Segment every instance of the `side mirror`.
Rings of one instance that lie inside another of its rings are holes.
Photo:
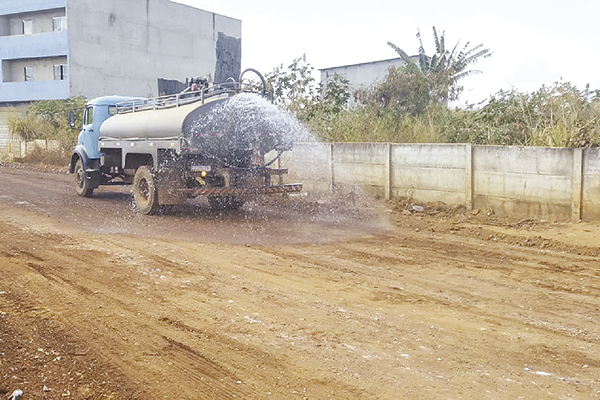
[[[68,123],[71,128],[74,129],[76,128],[75,123],[76,123],[76,119],[75,112],[72,110],[70,110],[68,114]]]

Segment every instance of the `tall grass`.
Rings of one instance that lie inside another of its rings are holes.
[[[562,147],[592,147],[600,145],[600,91],[580,90],[568,83],[556,83],[531,93],[522,93],[515,90],[499,92],[491,96],[490,101],[481,109],[448,109],[440,104],[430,104],[419,114],[399,114],[383,107],[359,106],[334,114],[319,115],[308,122],[309,127],[323,140],[333,142],[385,142],[408,143],[437,143],[441,142],[482,144],[487,145],[508,145]]]

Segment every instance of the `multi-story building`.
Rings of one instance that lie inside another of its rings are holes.
[[[82,96],[89,98],[113,94],[146,96],[159,95],[158,78],[183,81],[190,77],[204,77],[210,75],[215,82],[224,82],[229,76],[239,77],[241,62],[241,21],[167,0],[0,0],[0,150],[7,147],[9,140],[5,119],[8,112],[34,101]]]

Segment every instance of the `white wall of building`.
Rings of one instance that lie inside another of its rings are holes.
[[[338,75],[342,76],[349,80],[353,89],[366,88],[370,87],[374,84],[382,81],[387,75],[390,67],[399,67],[405,65],[404,61],[400,58],[350,65],[321,69],[321,81],[325,82],[332,78],[333,76]]]
[[[101,1],[83,0],[69,0],[67,10],[70,43],[69,50],[71,89],[72,96],[83,95],[89,98],[111,94],[137,95],[144,96],[157,95],[157,78],[176,79],[184,81],[186,77],[214,76],[217,62],[216,49],[219,33],[241,40],[241,21],[165,0],[105,0]]]

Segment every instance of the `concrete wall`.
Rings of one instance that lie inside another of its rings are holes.
[[[600,150],[491,146],[473,146],[469,144],[392,144],[370,143],[339,143],[327,145],[307,144],[298,145],[282,159],[281,167],[291,169],[286,181],[303,182],[307,192],[317,192],[358,183],[369,192],[383,198],[408,197],[417,202],[431,202],[440,201],[450,204],[463,204],[469,209],[492,209],[501,214],[524,218],[534,218],[552,220],[581,220],[600,221]]]
[[[24,106],[0,106],[0,153],[10,152],[14,154],[20,154],[21,150],[20,147],[21,144],[19,140],[10,137],[8,127],[6,121],[9,114],[16,113],[22,113],[24,109]]]
[[[165,0],[105,0],[101,1],[83,0],[68,0],[67,12],[70,42],[70,49],[71,95],[85,95],[89,98],[111,94],[138,95],[142,96],[157,95],[157,78],[176,79],[182,81],[187,77],[215,76],[216,72],[221,73],[228,63],[237,63],[237,72],[242,59],[222,60],[233,52],[221,51],[222,59],[217,59],[217,42],[221,37],[221,46],[238,46],[236,57],[241,55],[241,21]],[[226,38],[233,38],[227,43]]]

